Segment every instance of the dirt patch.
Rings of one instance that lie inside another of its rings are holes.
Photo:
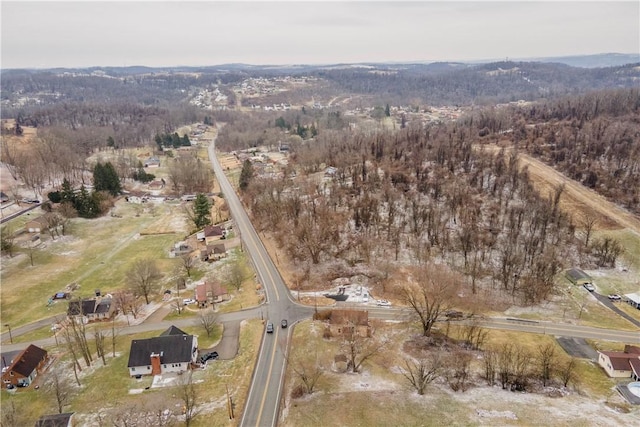
[[[561,208],[572,216],[574,221],[579,223],[588,215],[598,218],[594,229],[603,230],[627,228],[640,237],[640,220],[629,212],[606,199],[594,191],[571,179],[540,161],[520,152],[518,156],[520,169],[528,168],[529,175],[535,187],[542,195],[547,197],[552,194],[559,185],[565,186],[560,203]],[[497,151],[503,148],[498,146],[483,146],[486,150]]]

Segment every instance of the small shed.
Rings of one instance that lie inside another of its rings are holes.
[[[566,271],[566,276],[569,281],[575,285],[583,285],[587,283],[591,283],[592,279],[590,276],[580,269],[576,268],[573,268]]]

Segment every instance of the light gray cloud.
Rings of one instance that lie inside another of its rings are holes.
[[[262,64],[353,62],[372,61],[462,60],[570,55],[609,52],[636,53],[640,51],[640,3],[636,1],[610,2],[540,2],[536,1],[500,2],[417,1],[411,2],[228,2],[208,1],[186,2],[58,2],[2,1],[0,8],[2,45],[1,64],[2,68],[110,65],[139,65],[160,66],[183,65],[212,65],[231,62]]]

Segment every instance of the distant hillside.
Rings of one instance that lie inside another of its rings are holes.
[[[588,68],[594,68],[620,66],[628,64],[640,63],[640,54],[603,53],[603,54],[586,55],[570,56],[554,57],[532,58],[523,60],[529,61],[553,63],[561,63],[575,67]]]

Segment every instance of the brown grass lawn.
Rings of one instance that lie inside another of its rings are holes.
[[[565,397],[548,397],[544,394],[516,393],[502,390],[499,386],[489,387],[480,376],[480,359],[474,361],[473,385],[467,392],[454,392],[441,380],[432,383],[423,397],[416,394],[400,371],[405,355],[401,344],[413,334],[401,325],[380,326],[375,335],[391,337],[391,343],[383,353],[367,362],[359,374],[334,372],[333,357],[339,350],[337,339],[327,340],[322,337],[322,327],[319,322],[305,321],[295,326],[291,361],[304,360],[309,363],[317,359],[324,369],[315,393],[294,399],[290,397],[292,389],[298,382],[292,368],[288,368],[284,392],[286,403],[282,409],[280,425],[297,427],[322,425],[363,426],[419,425],[424,426],[463,425],[552,425],[557,426],[634,425],[640,422],[640,415],[637,410],[627,414],[607,411],[606,403],[625,406],[621,398],[611,391],[614,382],[606,377],[600,368],[587,361],[580,361],[577,371],[580,378],[577,388],[571,387]],[[553,341],[551,337],[532,334],[520,334],[491,331],[489,345],[498,345],[505,342],[519,343],[533,352],[542,344]]]
[[[104,217],[92,220],[72,219],[71,232],[66,236],[53,240],[43,235],[43,244],[34,251],[34,263],[32,267],[26,250],[10,259],[4,258],[2,265],[1,309],[4,322],[17,326],[45,317],[62,313],[67,308],[63,301],[47,308],[47,299],[56,292],[63,291],[68,284],[76,283],[81,286],[74,296],[89,296],[97,289],[108,292],[124,287],[126,271],[136,259],[147,257],[154,258],[168,279],[180,260],[168,258],[168,249],[177,241],[182,239],[184,230],[173,226],[177,208],[163,206],[152,211],[139,214],[121,199],[114,210],[123,218]],[[162,230],[164,234],[139,235],[148,229]]]

